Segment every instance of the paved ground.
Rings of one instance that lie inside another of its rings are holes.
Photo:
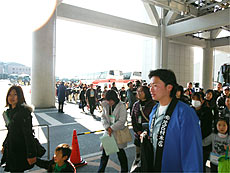
[[[58,113],[56,108],[46,109],[35,109],[33,116],[33,125],[43,125],[45,126],[35,127],[35,133],[38,138],[43,145],[47,150],[47,151],[43,159],[52,158],[55,148],[58,144],[63,143],[67,143],[72,145],[72,140],[73,130],[76,129],[77,133],[87,132],[91,131],[100,130],[104,130],[100,121],[101,113],[96,110],[95,113],[96,117],[95,118],[88,114],[88,110],[84,113],[78,108],[78,104],[73,101],[71,102],[66,102],[64,106],[64,114]],[[90,134],[78,136],[78,140],[80,151],[81,157],[89,163],[87,165],[77,169],[79,173],[80,172],[95,172],[98,168],[100,160],[101,153],[100,148],[100,141],[99,137],[102,136],[102,132],[100,133]],[[7,91],[10,86],[8,81],[0,81],[0,100],[2,100],[0,103],[0,110],[2,113],[5,103],[5,99]],[[116,154],[112,154],[110,158],[108,165],[105,172],[118,172],[120,169],[119,162]],[[129,169],[134,159],[135,148],[133,144],[129,143],[127,148],[125,149],[128,159]],[[30,86],[23,86],[24,93],[27,101],[30,105]],[[3,141],[7,132],[6,130],[0,130],[0,145]],[[46,171],[35,166],[32,170],[27,172],[46,172]],[[5,129],[4,121],[0,115],[0,129]],[[51,151],[48,151],[48,139],[50,142],[49,147]],[[49,136],[47,130],[47,124],[49,127]],[[3,172],[2,168],[0,168],[0,172]],[[130,117],[129,120],[130,123]],[[1,153],[0,156],[1,159]]]
[[[42,126],[35,127],[35,133],[37,137],[43,145],[47,150],[47,151],[43,159],[52,158],[55,148],[58,144],[63,143],[67,143],[72,145],[72,140],[73,130],[76,129],[77,133],[88,132],[90,131],[101,130],[103,129],[102,125],[100,121],[101,113],[96,110],[95,113],[96,117],[95,118],[88,114],[88,110],[84,113],[78,108],[78,104],[73,101],[71,102],[66,102],[64,106],[64,114],[58,113],[56,108],[46,109],[35,109],[33,116],[33,126],[40,125]],[[78,136],[78,140],[80,151],[81,156],[88,164],[84,166],[77,169],[78,172],[96,172],[98,168],[100,160],[101,153],[100,148],[100,141],[99,137],[102,136],[102,132],[100,133],[90,134]],[[9,82],[7,81],[0,80],[0,112],[2,112],[4,108],[6,94],[9,87]],[[106,172],[119,172],[120,168],[118,159],[116,154],[112,154],[108,163],[106,170]],[[134,159],[135,155],[135,147],[131,142],[125,150],[128,158],[129,170]],[[23,86],[24,93],[27,101],[30,105],[30,86]],[[32,170],[26,171],[33,173],[41,173],[46,171],[36,166]],[[3,141],[7,132],[6,130],[0,130],[0,145]],[[0,115],[0,129],[5,129],[4,121]],[[128,120],[130,124],[130,116],[128,116]],[[0,172],[4,172],[2,168],[0,168]],[[48,131],[47,125],[49,128],[49,136]],[[131,128],[132,136],[133,134],[132,130]],[[50,142],[48,145],[48,140]],[[209,169],[206,170],[209,172]],[[1,153],[0,156],[1,159]]]

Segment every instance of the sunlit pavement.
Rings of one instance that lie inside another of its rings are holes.
[[[35,109],[33,116],[33,125],[49,125],[50,149],[50,158],[52,158],[55,149],[58,144],[63,143],[67,143],[72,145],[72,140],[73,130],[76,129],[77,133],[88,132],[90,131],[103,130],[101,122],[101,113],[97,110],[95,110],[95,117],[89,114],[89,112],[85,107],[86,113],[80,110],[77,103],[73,101],[71,102],[65,102],[64,109],[64,113],[58,113],[57,108],[45,109]],[[85,166],[81,167],[76,170],[79,172],[96,172],[99,166],[101,153],[100,148],[100,142],[99,138],[103,132],[99,132],[101,133],[90,134],[78,136],[78,140],[80,151],[81,157],[89,163]],[[9,89],[10,85],[9,81],[0,80],[0,86],[1,90],[0,95],[0,111],[2,112],[4,108],[7,90]],[[47,144],[48,138],[47,131],[47,127],[44,126],[40,127],[35,127],[35,134],[46,149],[47,149]],[[120,169],[120,165],[116,153],[110,156],[107,168],[106,167],[106,172],[118,172]],[[135,148],[131,141],[125,151],[128,158],[129,170],[135,155]],[[22,86],[25,96],[27,103],[30,104],[30,86]],[[47,171],[36,166],[27,172],[32,172],[36,173],[45,172]],[[1,145],[3,141],[7,132],[6,130],[0,132],[1,137],[0,140]],[[5,124],[1,115],[0,124],[0,129],[5,129]],[[48,157],[48,149],[44,157],[42,158],[47,159]],[[4,172],[2,168],[0,168],[0,172]],[[129,123],[130,121],[130,115],[129,117]],[[56,107],[58,106],[56,102]]]
[[[40,127],[35,127],[35,134],[43,145],[47,150],[46,154],[42,157],[47,160],[48,156],[48,149],[47,144],[48,138],[46,125],[49,126],[50,138],[50,157],[48,158],[52,158],[55,149],[58,144],[63,143],[67,143],[72,146],[72,140],[73,130],[76,129],[78,135],[79,133],[99,130],[103,130],[101,122],[101,113],[97,110],[95,110],[95,117],[93,117],[85,107],[86,113],[79,109],[78,103],[77,105],[75,101],[71,102],[65,102],[64,109],[64,113],[58,113],[57,108],[43,109],[35,109],[33,116],[33,125],[45,125]],[[81,157],[89,163],[85,166],[81,167],[77,169],[77,172],[96,172],[99,166],[101,153],[100,148],[100,142],[99,138],[103,132],[98,133],[83,135],[78,136],[78,140],[80,151]],[[0,111],[3,112],[5,104],[6,94],[10,86],[10,81],[0,80]],[[106,170],[106,172],[119,172],[120,168],[120,165],[116,154],[111,154]],[[125,150],[127,155],[128,160],[129,170],[133,161],[135,157],[135,148],[132,142],[130,142]],[[22,86],[25,96],[27,103],[30,104],[30,86]],[[40,173],[47,171],[36,166],[34,168],[25,172]],[[0,132],[0,145],[3,141],[7,132],[6,130]],[[5,126],[2,116],[0,116],[0,129],[5,129]],[[131,120],[130,115],[128,115],[128,121],[130,124]],[[0,172],[4,172],[2,168],[0,168]],[[57,102],[55,107],[58,107]],[[132,129],[131,131],[132,135],[133,135]],[[207,173],[209,170],[207,167]],[[209,162],[207,165],[209,166]]]

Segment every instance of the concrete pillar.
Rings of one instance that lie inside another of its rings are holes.
[[[154,70],[155,68],[155,64],[154,60],[155,60],[154,56],[155,48],[155,39],[151,38],[147,38],[144,42],[144,49],[143,53],[144,55],[142,61],[142,79],[147,80],[145,81],[150,82],[149,78],[148,77],[150,70]]]
[[[213,48],[210,48],[210,41],[206,41],[206,48],[203,48],[203,76],[202,83],[204,90],[211,89],[213,88],[213,70],[214,68],[213,63],[214,59],[213,54]]]
[[[56,48],[56,12],[54,12],[54,13],[47,23],[39,29],[33,33],[32,42],[32,75],[31,98],[31,103],[37,108],[45,108],[54,107],[55,105],[55,70]]]
[[[157,69],[161,68],[161,38],[159,37],[156,38],[155,54],[155,67],[153,68]]]
[[[165,27],[164,20],[161,20],[160,24],[161,32],[160,37],[157,37],[156,40],[157,40],[156,42],[156,46],[155,63],[155,68],[168,68],[168,46],[169,42],[168,38],[165,37]]]
[[[160,67],[163,68],[168,68],[168,42],[169,44],[168,38],[165,37],[165,26],[164,21],[161,25],[161,50],[160,63]]]

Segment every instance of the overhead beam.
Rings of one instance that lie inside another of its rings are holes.
[[[70,5],[62,3],[57,8],[57,17],[61,19],[69,20],[71,21],[84,23],[94,25],[122,31],[133,33],[150,37],[154,37],[159,36],[160,31],[159,30],[157,26],[150,25],[130,20],[110,15],[90,10]]]
[[[220,11],[203,16],[195,18],[181,22],[167,26],[166,27],[166,37],[172,37],[184,35],[194,33],[200,31],[217,28],[222,26],[229,25],[230,25],[230,18],[229,20],[230,13],[230,9],[227,9]]]
[[[167,15],[165,17],[165,24],[166,26],[170,23],[175,20],[178,14],[172,11],[169,11]]]
[[[214,39],[217,38],[217,37],[222,30],[220,29],[215,30],[211,31],[210,38],[210,39]]]
[[[224,3],[229,2],[229,0],[222,0],[224,1],[214,3],[212,4],[201,7],[199,10],[202,10],[214,7],[214,6],[223,4]]]
[[[160,23],[160,18],[157,11],[155,6],[151,4],[144,2],[143,3],[145,8],[150,19],[153,25],[154,24],[156,23],[159,27]]]
[[[187,3],[190,4],[196,2],[198,0],[188,0]]]
[[[217,47],[216,46],[215,50],[225,52],[223,53],[228,53],[229,55],[230,51],[230,44],[229,46]],[[229,59],[230,59],[230,58],[229,57]]]
[[[230,37],[225,37],[223,38],[219,38],[212,40],[210,40],[210,47],[212,48],[224,46],[230,45]]]
[[[187,15],[195,17],[198,15],[198,11],[194,6],[189,4],[185,5],[185,3],[184,2],[180,2],[177,0],[141,0],[144,2],[154,5],[159,6],[165,9],[170,10],[171,10],[180,14],[182,12]]]
[[[190,36],[179,36],[181,37],[170,38],[169,41],[173,43],[177,43],[185,45],[194,46],[202,47],[202,48],[206,47],[205,39],[194,38]]]

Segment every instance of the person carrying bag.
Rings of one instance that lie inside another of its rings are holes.
[[[117,153],[118,159],[120,163],[121,167],[121,172],[128,172],[128,162],[126,154],[124,150],[125,147],[127,147],[127,142],[123,143],[125,141],[119,142],[123,139],[120,134],[119,138],[115,135],[117,131],[121,131],[126,128],[125,124],[127,120],[127,111],[124,104],[120,101],[116,92],[116,91],[112,90],[108,90],[105,97],[105,101],[102,102],[103,111],[102,116],[102,124],[106,131],[104,132],[106,133],[111,137],[114,135],[119,151]],[[109,156],[110,155],[107,156],[102,144],[102,147],[103,150],[98,171],[99,172],[105,172],[105,169],[108,162]],[[124,132],[125,136],[129,133]]]

